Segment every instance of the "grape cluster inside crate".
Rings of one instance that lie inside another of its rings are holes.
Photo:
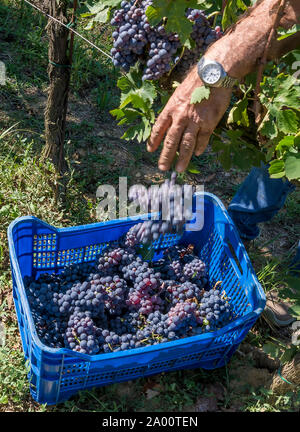
[[[92,355],[78,353],[66,348],[49,348],[40,341],[35,328],[24,286],[24,276],[37,278],[43,273],[59,272],[67,265],[75,263],[90,262],[106,248],[115,242],[133,226],[140,219],[123,219],[106,222],[60,229],[51,226],[32,216],[18,218],[9,226],[8,235],[13,285],[13,295],[25,358],[28,366],[28,376],[32,397],[40,403],[55,404],[66,400],[80,390],[138,378],[163,372],[200,367],[207,369],[212,369],[224,366],[229,360],[239,345],[262,312],[265,305],[265,296],[255,274],[247,254],[234,225],[220,200],[210,193],[198,193],[193,198],[193,211],[199,208],[203,209],[204,220],[203,227],[199,231],[186,230],[182,236],[168,234],[162,235],[153,244],[155,251],[154,259],[158,259],[162,256],[163,250],[180,242],[185,245],[193,244],[207,267],[209,280],[222,281],[222,287],[229,298],[236,317],[233,321],[218,330],[159,344],[124,351]]]

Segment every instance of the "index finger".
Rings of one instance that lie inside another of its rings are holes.
[[[147,149],[149,152],[153,152],[158,148],[162,141],[165,134],[171,125],[172,121],[171,117],[168,112],[167,114],[163,112],[159,115],[159,116],[157,120],[152,129],[151,135],[148,141],[147,145]]]

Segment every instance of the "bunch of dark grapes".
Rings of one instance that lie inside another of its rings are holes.
[[[177,260],[167,261],[164,264],[161,268],[161,271],[163,275],[164,279],[177,281],[178,282],[184,282],[186,279],[183,274],[183,266],[180,260],[178,258]]]
[[[59,317],[59,307],[53,304],[53,299],[60,291],[60,285],[58,281],[53,278],[50,284],[49,281],[45,281],[45,277],[36,281],[29,282],[26,287],[27,297],[32,310],[39,311],[42,313],[46,313],[51,312],[53,316]]]
[[[91,317],[89,313],[85,312],[77,312],[70,316],[65,334],[65,346],[75,351],[85,354],[94,354],[100,351],[99,340],[100,334]]]
[[[194,301],[185,300],[187,301],[177,303],[169,310],[168,314],[168,318],[167,322],[170,330],[177,332],[180,331],[180,334],[187,332],[191,328],[203,324],[203,318],[197,312],[197,305]]]
[[[182,272],[185,277],[190,280],[198,279],[202,277],[206,274],[206,266],[204,262],[200,259],[196,257],[192,260],[184,264]]]
[[[118,266],[127,264],[133,261],[136,257],[136,253],[134,249],[130,248],[114,247],[116,248],[110,248],[101,255],[98,260],[98,270],[103,274],[111,274],[116,273]]]
[[[128,297],[126,303],[130,310],[137,310],[141,314],[147,315],[154,310],[158,310],[163,303],[158,291],[161,283],[161,274],[158,272],[155,273],[154,269],[150,268],[147,262],[139,260],[122,269],[125,277],[133,282],[133,287],[129,289]]]
[[[66,321],[62,319],[58,318],[54,318],[47,314],[42,314],[37,312],[33,309],[32,314],[35,324],[37,333],[41,341],[47,346],[54,348],[60,348],[64,347],[64,338],[63,336],[65,332],[67,325]]]
[[[203,297],[199,306],[199,313],[202,318],[205,319],[205,331],[215,330],[222,327],[230,322],[233,318],[233,312],[229,302],[230,302],[230,298],[226,297],[225,293],[217,289],[212,289],[204,293]]]
[[[173,233],[182,234],[183,232],[186,216],[183,211],[183,190],[181,190],[181,195],[176,197],[176,190],[175,190],[177,174],[173,172],[170,180],[166,179],[159,189],[159,193],[154,196],[151,193],[151,188],[149,188],[147,197],[140,196],[138,191],[136,191],[136,197],[146,201],[146,206],[149,212],[153,209],[157,209],[161,216],[158,220],[154,219],[144,221],[133,226],[126,235],[125,243],[131,246],[136,245],[140,243],[145,244],[149,244],[159,239],[160,236],[169,233]],[[189,214],[189,219],[192,219],[192,213]]]
[[[163,25],[156,27],[150,26],[146,13],[148,6],[152,5],[152,1],[148,0],[142,1],[139,7],[134,0],[129,2],[121,1],[120,9],[116,10],[110,24],[116,28],[112,34],[114,41],[114,45],[111,51],[114,65],[123,69],[127,72],[139,59],[145,66],[143,80],[155,80],[160,78],[166,73],[170,71],[173,58],[180,45],[178,34],[172,33],[167,33]],[[147,55],[144,54],[147,49]]]
[[[112,276],[108,276],[100,278],[100,291],[105,295],[106,293],[105,300],[105,306],[109,313],[113,315],[121,314],[123,308],[125,307],[128,290],[126,281],[117,275]]]
[[[173,249],[167,249],[164,253],[163,258],[160,262],[159,268],[164,279],[171,280],[182,283],[187,281],[191,281],[199,287],[204,288],[207,283],[207,277],[206,266],[204,262],[194,255],[193,250],[188,248],[176,246]]]
[[[208,46],[222,35],[221,29],[217,27],[213,30],[203,11],[189,8],[186,13],[187,18],[194,23],[191,36],[196,45],[190,50],[185,49],[184,53],[182,57],[178,56],[178,52],[182,47],[178,33],[167,32],[162,22],[157,26],[151,26],[146,15],[147,8],[152,5],[153,0],[146,0],[139,2],[133,1],[122,1],[119,9],[115,11],[110,24],[116,28],[112,34],[114,42],[111,52],[115,66],[123,68],[126,72],[139,61],[145,66],[143,73],[143,80],[157,80],[170,71],[177,64],[176,69],[184,72],[189,69],[191,65],[199,61],[200,55],[204,53]]]
[[[170,305],[175,305],[178,303],[182,303],[188,300],[190,301],[193,300],[197,305],[200,301],[203,294],[203,290],[196,285],[188,281],[181,284],[179,284],[174,281],[164,282],[165,284],[166,299],[172,304]]]
[[[100,283],[98,286],[96,283],[99,279],[92,279],[92,281],[85,281],[82,283],[79,282],[73,285],[71,289],[67,290],[65,294],[62,295],[61,293],[54,297],[54,303],[58,305],[60,313],[63,315],[66,315],[75,312],[89,312],[94,317],[104,317],[104,301],[107,297],[106,293],[103,293],[103,289]]]
[[[107,330],[103,330],[102,335],[104,339],[103,351],[106,352],[115,352],[122,351],[130,349],[137,348],[136,343],[137,339],[136,335],[129,333],[120,335],[112,331]]]
[[[137,312],[135,311],[131,311],[133,312],[127,312],[121,316],[117,316],[111,319],[110,322],[110,327],[112,331],[119,335],[125,334],[126,333],[130,333],[134,334],[140,326],[142,326],[145,318]]]
[[[58,303],[58,299],[62,298],[64,293],[70,289],[71,289],[75,282],[79,283],[87,278],[95,268],[94,264],[84,263],[80,265],[74,264],[63,269],[61,273],[57,274],[53,273],[54,274],[43,273],[37,280],[33,280],[30,278],[25,278],[25,288],[31,308],[40,312],[49,314],[55,317],[60,317],[60,306]]]
[[[187,18],[194,23],[192,32],[191,37],[194,42],[194,47],[191,49],[185,49],[183,54],[181,57],[177,57],[175,61],[176,63],[175,71],[181,76],[185,74],[194,65],[198,62],[201,56],[206,50],[210,44],[216,41],[221,35],[221,29],[216,30],[212,29],[208,20],[202,10],[194,9],[189,8],[186,13]]]
[[[120,9],[115,12],[110,24],[116,28],[112,35],[114,40],[114,45],[111,51],[111,55],[113,56],[113,62],[116,67],[122,67],[127,73],[131,67],[136,63],[139,57],[143,54],[144,48],[148,42],[147,34],[150,29],[150,27],[147,21],[144,9],[134,6],[135,2],[122,1]]]

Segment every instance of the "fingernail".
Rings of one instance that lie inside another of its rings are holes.
[[[169,170],[169,167],[166,165],[162,164],[158,164],[158,168],[163,171],[165,171]]]
[[[176,171],[180,173],[185,171],[186,167],[182,165],[177,165],[176,167]]]

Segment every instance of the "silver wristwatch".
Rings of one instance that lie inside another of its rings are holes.
[[[239,84],[239,80],[228,76],[222,65],[216,61],[207,59],[203,56],[198,64],[198,73],[200,78],[205,86],[212,87],[220,87],[231,88]]]

